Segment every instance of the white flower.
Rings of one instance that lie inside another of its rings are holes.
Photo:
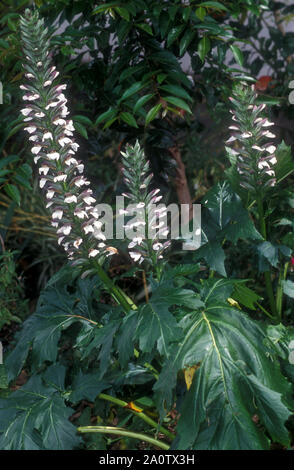
[[[265,150],[269,153],[271,154],[275,152],[276,151],[276,147],[273,145],[269,145],[271,146],[268,146]]]
[[[96,200],[91,196],[84,196],[83,198],[84,202],[88,205],[92,205],[91,204],[96,202]]]
[[[264,119],[264,122],[262,122],[262,127],[269,127],[274,125],[274,123],[269,121],[268,119]]]
[[[72,229],[71,225],[70,224],[66,224],[63,226],[59,229],[58,229],[57,233],[61,233],[65,235],[69,235]]]
[[[47,110],[49,110],[52,106],[52,108],[56,107],[59,103],[59,101],[54,101],[56,102],[51,102],[44,108]]]
[[[62,236],[58,238],[58,244],[60,245],[64,239],[66,237]]]
[[[42,62],[40,61],[38,62],[37,63],[37,67],[42,67]]]
[[[67,85],[65,84],[61,84],[56,87],[56,91],[59,92],[66,89],[67,87]],[[65,98],[65,97],[63,94],[64,98]]]
[[[276,135],[267,130],[265,131],[263,131],[262,134],[263,135],[266,137],[271,138],[275,138],[276,136]]]
[[[53,152],[49,153],[46,155],[49,160],[58,160],[60,156],[61,155],[57,152]]]
[[[143,257],[142,256],[141,253],[137,252],[129,252],[129,253],[131,257],[135,262],[141,260],[139,259]]]
[[[95,230],[94,232],[94,236],[96,239],[100,239],[101,240],[106,241],[106,236],[99,230]]]
[[[41,178],[39,183],[41,190],[43,188],[48,180],[45,178]]]
[[[27,94],[23,96],[23,100],[33,101],[40,98],[40,95],[36,93],[32,94]]]
[[[29,141],[34,141],[34,142],[38,140],[38,136],[37,135],[33,135],[29,137]]]
[[[84,229],[85,234],[92,233],[94,232],[94,227],[90,224],[85,224],[83,227],[83,231]]]
[[[56,71],[52,74],[51,75],[51,79],[53,80],[60,74],[58,73],[60,72]]]
[[[39,112],[35,114],[35,117],[41,118],[45,116],[46,115],[42,112]]]
[[[77,197],[74,195],[69,195],[65,197],[64,202],[67,203],[77,203]]]
[[[253,145],[252,148],[253,149],[257,150],[261,152],[264,152],[265,150],[265,149],[259,146],[255,145]]]
[[[161,200],[163,196],[158,196],[153,198],[152,199],[152,203],[156,203],[160,201]]]
[[[73,165],[77,165],[78,163],[78,162],[75,158],[71,157],[69,157],[63,162],[68,166]]]
[[[66,123],[65,128],[70,131],[74,131],[75,129],[73,125],[73,121],[71,120],[70,120]]]
[[[61,146],[62,147],[63,147],[67,144],[71,143],[73,141],[67,137],[64,137],[58,140],[58,141]]]
[[[54,182],[58,182],[62,181],[63,182],[67,179],[67,175],[65,174],[60,174],[54,177]]]
[[[48,199],[52,199],[55,193],[56,192],[52,189],[49,189],[46,194],[46,198]]]
[[[33,147],[32,147],[31,151],[32,153],[37,155],[40,151],[42,147],[43,146],[37,145]]]
[[[86,211],[85,211],[80,208],[76,208],[74,211],[74,215],[78,217],[78,218],[83,220],[83,219],[88,217]]]
[[[72,143],[71,146],[74,151],[77,151],[79,147],[79,144],[75,143]]]
[[[83,242],[82,238],[79,238],[73,242],[73,246],[78,249],[81,243]]]
[[[61,126],[66,124],[66,121],[63,119],[57,118],[59,119],[54,120],[53,123],[53,124],[57,125],[61,125]]]
[[[44,165],[39,168],[39,172],[40,176],[42,174],[46,176],[50,168],[48,167],[50,166]]]
[[[57,209],[53,211],[52,216],[53,219],[58,219],[60,220],[62,218],[63,214],[63,210],[59,209]]]
[[[42,141],[49,139],[53,140],[53,137],[51,132],[46,132],[43,136]]]
[[[50,80],[48,80],[44,82],[43,86],[46,87],[51,85],[52,83],[52,81]]]
[[[21,112],[24,116],[28,116],[31,112],[33,109],[28,107],[23,109],[22,108]]]
[[[80,187],[84,185],[88,185],[91,183],[82,176],[79,177],[74,180],[74,182],[75,186]]]
[[[31,133],[35,132],[37,128],[34,126],[30,126],[23,129],[25,130],[29,133],[31,134]]]
[[[99,250],[95,249],[91,249],[89,252],[89,257],[95,257],[99,254]]]
[[[164,246],[163,245],[163,244],[159,242],[153,244],[153,248],[156,252],[157,251]]]

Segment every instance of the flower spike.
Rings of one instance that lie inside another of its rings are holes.
[[[59,236],[58,243],[63,246],[70,260],[78,260],[78,264],[88,263],[92,258],[103,259],[115,253],[115,249],[101,242],[105,238],[99,225],[91,217],[91,213],[95,211],[96,200],[92,195],[92,191],[89,187],[90,183],[83,175],[84,165],[75,156],[79,146],[74,140],[73,135],[74,130],[73,121],[68,117],[69,113],[65,95],[66,85],[55,83],[59,73],[51,63],[49,52],[49,40],[47,28],[44,27],[44,20],[39,18],[38,11],[33,12],[27,9],[24,16],[20,20],[24,55],[26,60],[23,66],[26,72],[27,83],[20,87],[24,92],[23,99],[26,103],[21,112],[25,119],[29,124],[25,129],[30,135],[29,140],[32,144],[31,152],[34,156],[34,162],[39,164],[40,188],[44,191],[48,207],[52,216],[52,225],[56,230]]]
[[[231,136],[227,141],[228,147],[226,147],[231,163],[237,169],[241,186],[253,193],[259,193],[276,184],[275,167],[277,160],[275,155],[276,147],[272,142],[268,142],[267,139],[272,139],[276,136],[268,129],[275,124],[262,116],[262,113],[265,108],[264,104],[256,105],[257,94],[255,91],[254,86],[250,87],[245,84],[239,84],[234,87],[233,96],[229,98],[232,104],[233,109],[231,110],[233,123],[229,128],[232,132]]]
[[[163,258],[163,252],[167,249],[171,242],[167,238],[169,230],[166,224],[167,209],[164,204],[156,205],[162,199],[159,188],[149,191],[148,188],[153,176],[149,170],[149,162],[145,160],[144,153],[138,142],[133,146],[128,145],[125,152],[121,152],[122,155],[124,180],[129,192],[123,194],[130,202],[126,210],[122,210],[123,215],[132,215],[135,211],[136,215],[135,222],[129,221],[125,228],[129,230],[135,229],[135,236],[133,236],[128,246],[131,258],[136,262],[141,263],[145,260],[159,275],[160,269],[158,269],[160,263]],[[164,222],[161,218],[165,218]]]

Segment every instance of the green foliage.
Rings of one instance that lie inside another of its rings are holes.
[[[205,304],[204,308],[192,314],[184,316],[180,323],[183,329],[184,335],[179,347],[175,347],[170,360],[166,363],[155,387],[160,394],[161,399],[171,403],[171,389],[175,384],[177,371],[195,365],[199,365],[195,373],[191,389],[186,394],[180,408],[181,415],[178,426],[178,435],[172,447],[176,449],[261,449],[268,448],[270,442],[263,432],[267,430],[273,439],[289,445],[288,431],[283,424],[289,416],[287,396],[290,396],[290,386],[280,372],[278,361],[272,362],[268,357],[268,348],[264,345],[266,336],[263,330],[243,313],[227,306],[223,297],[224,289],[233,290],[232,282],[220,280],[204,283],[201,292],[201,297]],[[252,418],[255,412],[264,427],[264,431],[257,427]]]
[[[15,253],[4,252],[0,256],[0,330],[5,324],[9,324],[12,322],[21,323],[21,319],[25,318],[28,312],[27,300],[24,299],[23,287],[21,281],[16,272],[16,267],[14,259]]]
[[[93,181],[98,200],[109,201],[122,190],[118,168],[118,146],[140,137],[166,200],[176,200],[173,182],[177,168],[167,149],[179,145],[193,202],[202,199],[202,246],[194,253],[171,250],[158,281],[122,254],[109,268],[120,288],[96,265],[96,272],[81,280],[79,271],[66,265],[51,278],[64,259],[59,253],[46,211],[32,180],[32,173],[22,129],[25,125],[19,117],[21,72],[18,20],[28,0],[8,0],[0,6],[0,78],[4,86],[4,106],[0,106],[0,144],[1,234],[7,246],[19,249],[19,257],[8,251],[2,252],[0,275],[0,329],[25,319],[13,342],[5,343],[5,364],[0,367],[0,448],[17,450],[92,449],[142,449],[137,441],[125,436],[79,435],[77,427],[95,424],[146,434],[161,440],[173,450],[196,449],[269,449],[272,445],[289,448],[292,436],[294,366],[293,351],[293,265],[293,162],[289,134],[281,129],[282,144],[277,145],[275,171],[277,183],[257,201],[255,190],[240,188],[235,155],[229,152],[231,167],[224,174],[229,181],[220,182],[226,168],[223,142],[226,138],[232,81],[260,76],[265,65],[272,80],[266,89],[260,89],[257,103],[269,103],[272,120],[282,111],[290,121],[294,113],[288,102],[288,83],[293,74],[292,52],[293,34],[280,31],[277,9],[281,18],[292,18],[294,7],[283,2],[245,0],[233,1],[190,1],[122,0],[118,2],[39,0],[36,4],[50,30],[53,24],[66,27],[50,39],[51,51],[62,81],[67,81],[74,124],[82,150],[81,157]],[[34,312],[27,318],[28,309],[19,275],[27,267],[43,266],[34,275],[32,303],[39,298]],[[259,35],[266,15],[271,18],[268,35]],[[40,296],[34,291],[50,279]],[[140,299],[137,306],[123,293],[122,286],[131,298]],[[269,294],[269,285],[273,292],[274,310]],[[143,448],[154,449],[153,443],[144,443]],[[183,65],[189,63],[189,78]],[[18,385],[19,373],[25,383]]]
[[[226,239],[235,244],[239,239],[259,240],[263,239],[256,229],[248,213],[242,205],[241,200],[238,195],[233,192],[228,182],[220,183],[209,191],[206,195],[203,201],[202,228],[202,245],[196,254],[196,259],[204,258],[211,269],[215,270],[226,277],[226,272],[224,264],[225,258],[225,254],[222,245]]]

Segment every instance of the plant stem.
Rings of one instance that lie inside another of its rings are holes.
[[[271,311],[273,315],[273,317],[277,317],[277,313],[275,300],[273,290],[271,278],[271,272],[267,270],[264,274],[266,289],[267,295],[269,300]],[[267,240],[267,234],[266,225],[263,208],[263,203],[261,198],[257,196],[257,202],[259,217],[260,230],[262,235],[265,240]]]
[[[277,314],[280,319],[281,321],[282,319],[282,305],[283,295],[283,291],[282,280],[283,282],[286,278],[287,273],[289,264],[289,262],[286,262],[284,266],[284,270],[280,272],[278,285],[276,302]]]
[[[119,305],[121,305],[126,313],[127,313],[131,310],[137,310],[137,307],[131,299],[117,286],[112,281],[98,262],[95,262],[95,265],[94,265],[98,275],[110,293]]]
[[[275,320],[275,317],[270,314],[264,307],[257,302],[256,303],[256,304],[267,316],[273,320]]]
[[[175,436],[169,431],[162,426],[158,426],[158,423],[157,423],[143,412],[138,412],[130,408],[128,408],[131,412],[150,425],[154,428],[159,430],[162,433],[166,435],[169,439],[173,440]],[[108,401],[109,401],[115,404],[124,408],[128,407],[128,402],[119,399],[110,395],[105,394],[101,392],[98,396],[98,398]]]
[[[138,439],[143,441],[148,442],[164,450],[168,450],[170,446],[163,442],[149,436],[145,434],[129,431],[123,428],[119,428],[107,426],[85,426],[83,427],[79,427],[77,430],[82,433],[88,433],[86,432],[92,433],[113,434]]]

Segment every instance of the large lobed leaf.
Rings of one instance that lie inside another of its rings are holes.
[[[262,237],[256,229],[247,211],[243,206],[240,198],[232,189],[229,183],[226,181],[215,185],[206,195],[202,202],[203,206],[202,215],[202,246],[194,253],[197,260],[203,258],[205,259],[210,268],[220,273],[221,275],[226,276],[226,272],[224,264],[225,258],[225,254],[222,245],[224,240],[228,240],[235,244],[240,239],[262,240]]]
[[[176,383],[178,371],[194,365],[200,365],[195,372],[191,388],[186,392],[180,410],[180,418],[177,428],[178,435],[173,444],[174,449],[265,449],[269,447],[269,436],[275,441],[289,446],[289,435],[285,425],[290,413],[290,385],[282,374],[277,360],[273,355],[269,356],[268,345],[270,341],[263,329],[258,324],[239,310],[229,307],[224,298],[233,288],[233,284],[225,280],[211,281],[206,282],[202,290],[202,299],[205,303],[205,307],[185,316],[180,323],[184,332],[184,336],[180,343],[175,347],[154,388],[161,399],[162,404],[172,405],[173,396],[172,391]]]
[[[66,406],[63,398],[54,386],[44,385],[40,376],[34,376],[20,389],[13,393],[9,398],[0,400],[0,412],[1,416],[0,433],[0,448],[4,450],[69,450],[80,445],[81,440],[76,434],[76,428],[72,425],[68,419],[74,410]],[[61,373],[57,373],[57,378]]]

